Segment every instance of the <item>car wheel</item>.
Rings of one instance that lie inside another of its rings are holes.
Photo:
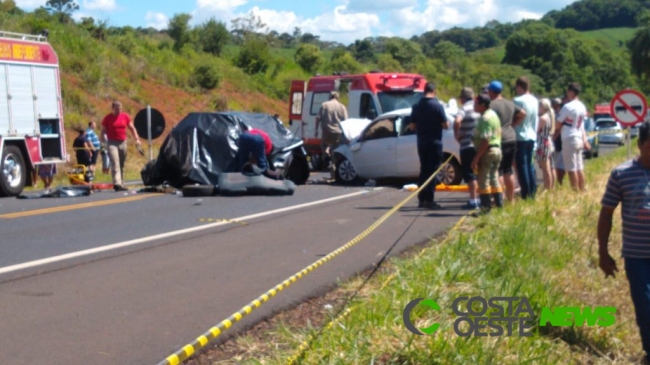
[[[348,184],[352,184],[358,182],[358,177],[357,173],[352,164],[349,160],[341,156],[336,165],[336,172],[335,177],[337,183]]]
[[[439,173],[438,178],[441,183],[447,185],[459,185],[462,181],[462,177],[461,166],[454,156],[449,163],[445,165]],[[449,155],[443,157],[443,161],[449,158]]]
[[[23,191],[27,177],[27,170],[21,151],[17,146],[6,145],[0,154],[0,196],[5,196],[9,197],[13,196],[17,196]]]
[[[304,185],[308,180],[310,175],[309,166],[306,157],[302,154],[294,153],[293,160],[292,158],[291,164],[288,169],[286,178],[291,181],[298,185]]]
[[[184,197],[205,197],[214,195],[215,191],[215,186],[211,185],[187,185],[182,188],[182,193]]]

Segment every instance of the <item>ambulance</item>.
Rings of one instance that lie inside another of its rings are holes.
[[[328,101],[331,91],[337,91],[342,96],[341,100],[347,107],[349,119],[358,118],[372,119],[387,112],[410,107],[416,103],[422,98],[426,81],[423,75],[404,73],[395,73],[372,72],[361,74],[338,74],[313,77],[307,81],[301,80],[291,81],[290,98],[289,123],[296,134],[302,138],[314,169],[318,170],[325,167],[320,158],[322,152],[321,139],[315,136],[316,117],[323,102]]]

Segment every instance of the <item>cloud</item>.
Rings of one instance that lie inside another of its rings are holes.
[[[200,10],[217,12],[218,11],[230,11],[244,5],[249,1],[246,0],[197,0],[197,6]]]
[[[158,30],[167,29],[169,22],[169,18],[165,14],[157,12],[149,11],[145,14],[146,27],[152,27]]]
[[[17,7],[22,8],[36,8],[42,6],[44,6],[47,0],[15,0]]]
[[[311,33],[320,36],[321,40],[328,41],[334,41],[346,44],[354,41],[354,40],[372,36],[373,30],[381,24],[379,16],[374,14],[360,13],[348,13],[345,5],[334,7],[333,10],[311,18],[304,18],[300,17],[291,11],[280,11],[265,9],[261,9],[256,6],[252,8],[250,12],[259,17],[267,26],[270,30],[274,30],[280,33],[286,32],[291,34],[295,27],[300,27],[303,33]],[[237,16],[244,16],[247,14],[240,14]]]
[[[401,9],[406,8],[417,6],[419,0],[384,0],[380,1],[374,0],[349,0],[345,10],[352,12],[373,12],[391,10]]]
[[[116,9],[116,5],[115,0],[83,0],[83,5],[85,9],[94,10],[98,10],[109,11],[114,10]]]

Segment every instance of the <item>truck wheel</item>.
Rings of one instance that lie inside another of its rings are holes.
[[[294,153],[293,160],[292,158],[291,164],[288,169],[286,178],[291,181],[298,185],[303,185],[309,180],[310,172],[309,165],[306,158],[303,154]]]
[[[22,193],[26,182],[27,175],[27,171],[21,151],[18,147],[9,145],[4,147],[1,155],[0,166],[0,196],[5,196],[9,197],[13,196],[17,196]]]

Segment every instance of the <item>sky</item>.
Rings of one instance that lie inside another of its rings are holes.
[[[224,22],[230,29],[230,20],[244,16],[252,12],[261,18],[271,31],[293,33],[294,27],[300,27],[303,33],[307,32],[320,36],[321,40],[349,44],[355,40],[373,36],[398,36],[407,38],[432,30],[444,30],[455,26],[464,27],[482,26],[487,22],[495,19],[502,23],[518,21],[524,19],[539,19],[547,12],[554,9],[560,10],[575,0],[359,0],[184,0],[155,1],[151,0],[76,0],[81,8],[73,15],[77,19],[89,16],[99,20],[106,20],[110,26],[152,27],[165,30],[170,18],[179,13],[192,14],[191,25],[197,25],[213,17]],[[19,7],[28,11],[45,4],[46,0],[14,0]]]

